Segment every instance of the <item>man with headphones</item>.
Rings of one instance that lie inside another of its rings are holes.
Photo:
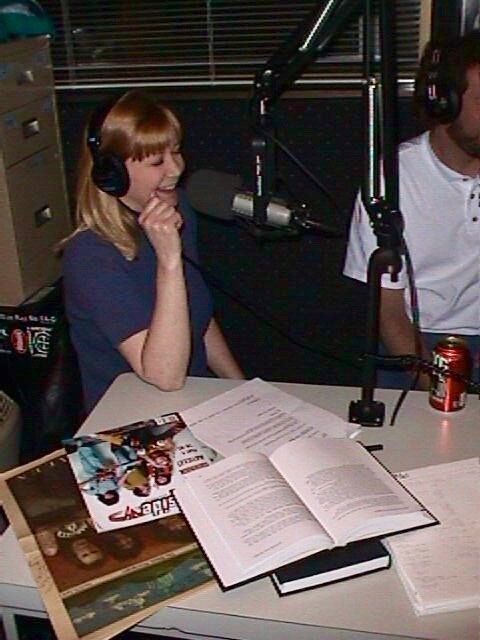
[[[404,223],[404,239],[412,261],[416,298],[410,294],[405,265],[400,272],[398,282],[392,282],[389,275],[383,275],[380,306],[380,334],[384,349],[391,355],[416,353],[416,329],[411,316],[418,310],[421,335],[422,356],[429,359],[429,353],[440,337],[448,334],[459,335],[468,342],[475,362],[475,376],[478,380],[480,306],[480,30],[444,43],[430,43],[424,51],[415,83],[414,104],[427,129],[423,134],[399,145],[399,174],[400,208]],[[377,243],[359,195],[354,208],[344,269],[344,275],[366,282],[368,260]],[[409,383],[409,377],[405,372],[380,372],[378,385],[404,389]],[[418,382],[418,388],[428,389],[428,376],[422,373]]]

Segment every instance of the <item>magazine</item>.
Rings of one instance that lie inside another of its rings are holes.
[[[73,473],[92,520],[94,528],[100,532],[117,529],[147,522],[179,513],[173,491],[176,477],[209,465],[216,457],[214,451],[197,440],[178,413],[172,413],[89,435],[78,436],[63,441]]]
[[[123,530],[97,533],[86,508],[64,451],[60,450],[34,462],[5,473],[0,477],[0,498],[38,588],[57,637],[72,640],[105,640],[138,623],[181,596],[203,586],[211,580],[210,569],[182,515],[173,515]]]

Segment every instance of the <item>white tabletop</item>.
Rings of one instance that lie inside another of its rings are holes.
[[[430,407],[426,392],[410,391],[400,411],[393,427],[388,425],[389,419],[401,391],[391,390],[376,390],[374,399],[384,401],[386,408],[386,421],[383,427],[364,428],[359,438],[366,444],[383,443],[385,450],[376,455],[390,470],[395,471],[462,459],[480,455],[480,402],[477,396],[469,395],[466,409],[451,413],[442,413]],[[80,429],[79,434],[91,433],[170,412],[181,411],[237,386],[241,381],[206,378],[189,378],[184,388],[180,391],[164,393],[151,385],[142,382],[135,374],[124,374],[117,379]],[[349,402],[360,398],[360,392],[358,388],[288,383],[272,383],[279,388],[347,419]]]
[[[448,640],[478,640],[480,636],[479,614],[476,610],[416,617],[394,569],[279,598],[267,578],[225,593],[215,585],[159,612],[139,625],[138,630],[156,632],[179,629],[190,634],[178,637],[198,637],[202,634],[211,634],[211,638],[293,638],[352,639],[414,638]],[[480,455],[480,405],[477,396],[469,396],[467,407],[460,412],[444,414],[430,408],[425,392],[410,392],[393,427],[388,426],[388,420],[399,395],[399,391],[379,390],[374,397],[386,403],[387,424],[380,428],[365,428],[359,437],[365,444],[382,443],[385,449],[376,455],[392,471],[403,470]],[[140,381],[134,374],[126,374],[119,377],[81,428],[80,433],[88,433],[175,411],[180,411],[236,386],[240,382],[202,378],[190,378],[182,391],[166,393]],[[359,399],[359,390],[355,388],[278,383],[278,387],[346,418],[350,401]]]

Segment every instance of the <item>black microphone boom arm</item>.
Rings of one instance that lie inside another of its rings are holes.
[[[362,0],[325,0],[317,5],[287,40],[278,49],[255,75],[254,94],[254,99],[273,103],[293,82],[299,78],[306,65],[319,55],[346,20],[361,4]]]
[[[252,141],[252,147],[254,167],[254,179],[253,200],[254,207],[253,224],[260,229],[265,226],[268,205],[275,189],[275,148],[271,138],[275,128],[272,109],[275,102],[281,95],[300,76],[306,65],[322,51],[343,23],[360,4],[363,0],[322,0],[310,13],[293,33],[255,74],[253,95],[250,106],[250,111],[255,135]]]
[[[363,41],[365,130],[366,134],[364,173],[361,192],[362,200],[377,238],[378,248],[371,257],[368,273],[369,303],[366,333],[368,355],[374,357],[365,359],[361,400],[350,405],[350,420],[366,426],[382,426],[384,417],[383,403],[374,402],[373,395],[376,383],[376,369],[372,362],[378,353],[379,333],[379,308],[381,275],[388,272],[394,280],[401,268],[402,225],[398,202],[398,156],[394,138],[396,131],[396,95],[395,40],[394,36],[395,10],[393,0],[379,1],[380,29],[380,74],[378,74],[373,15],[373,0],[324,0],[319,2],[303,22],[256,73],[250,107],[253,128],[255,133],[252,143],[254,163],[253,224],[259,228],[264,227],[268,204],[273,195],[275,180],[274,122],[272,108],[282,93],[296,81],[304,69],[326,46],[346,19],[362,6],[364,10],[364,36]],[[381,164],[383,168],[384,195],[381,192]]]

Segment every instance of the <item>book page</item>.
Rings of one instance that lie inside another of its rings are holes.
[[[436,613],[478,607],[480,603],[480,510],[480,460],[476,458],[436,465],[396,474],[401,483],[418,496],[426,506],[436,514],[440,521],[440,526],[402,534],[389,540],[388,545],[393,554],[394,563],[417,615]]]
[[[431,516],[422,514],[422,506],[358,443],[347,439],[327,438],[306,438],[282,445],[270,458],[272,462],[330,534],[337,544],[345,544],[351,541],[434,522]]]
[[[239,566],[239,576],[257,567],[268,566],[272,568],[295,557],[307,550],[319,550],[319,537],[323,540],[324,548],[332,546],[332,542],[295,494],[284,481],[265,456],[260,454],[246,453],[227,458],[206,469],[198,471],[186,480],[191,496],[185,497],[180,485],[177,494],[182,509],[190,522],[212,562],[222,577],[222,564],[231,564],[232,558]],[[232,557],[216,559],[216,544],[210,530],[213,526],[230,549]],[[201,505],[204,516],[201,522],[191,522],[190,503]],[[277,564],[270,561],[277,557]],[[316,543],[307,542],[314,539]]]
[[[310,435],[318,436],[345,437],[353,433],[359,427],[351,425],[334,414],[282,391],[270,384],[257,378],[249,381],[192,408],[181,412],[182,417],[197,438],[225,457],[243,451],[251,450],[269,455],[273,450],[285,442]]]

